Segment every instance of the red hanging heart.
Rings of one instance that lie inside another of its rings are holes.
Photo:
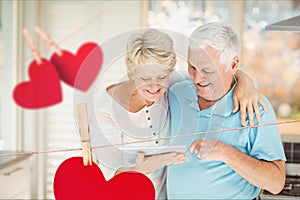
[[[14,100],[19,106],[30,109],[34,109],[41,108],[53,105],[58,103],[62,101],[62,91],[58,73],[53,65],[48,60],[41,58],[42,62],[39,66],[36,61],[32,61],[30,65],[28,70],[30,79],[30,81],[23,82],[19,84],[14,88],[13,95]]]
[[[79,199],[81,200],[86,199],[90,200],[94,199],[125,200],[151,200],[155,199],[155,189],[150,179],[141,173],[134,172],[122,173],[114,177],[110,180],[106,181],[101,171],[93,161],[92,166],[83,166],[83,161],[82,157],[73,157],[64,161],[57,170],[54,179],[54,195],[57,200],[69,200]]]
[[[99,45],[91,42],[83,44],[74,56],[70,51],[62,50],[62,55],[60,56],[56,53],[53,54],[50,60],[56,67],[61,79],[62,80],[69,85],[80,90],[84,91],[88,90],[93,83],[98,74],[98,73],[101,68],[103,61],[103,54],[101,49]]]

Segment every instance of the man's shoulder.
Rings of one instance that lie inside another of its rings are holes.
[[[259,103],[258,106],[260,113],[261,120],[259,123],[256,118],[255,116],[254,121],[255,125],[257,125],[261,123],[265,123],[274,122],[276,121],[276,116],[272,105],[268,99],[268,98],[261,94],[260,95],[260,96],[264,102],[267,107],[268,110],[266,111],[263,106],[263,105]],[[247,120],[247,125],[250,125],[248,113],[247,111],[246,122]]]
[[[185,71],[179,70],[174,70],[176,71],[172,71],[170,74],[170,78],[175,81],[173,82],[175,83],[183,81],[191,79],[190,78],[189,74]]]
[[[185,81],[178,82],[172,85],[169,89],[169,91],[176,93],[180,91],[182,91],[188,89],[192,89],[193,87],[193,82],[192,84],[191,80],[183,80]]]
[[[188,99],[192,99],[192,98],[194,94],[192,87],[192,85],[193,85],[191,81],[185,80],[187,81],[182,81],[174,84],[174,85],[169,88],[168,93],[168,100],[170,105],[171,105],[176,102],[182,102],[187,100]]]
[[[260,95],[260,96],[265,103],[268,108],[268,111],[273,112],[275,111],[273,111],[273,107],[272,105],[268,99],[268,98],[261,94]],[[257,105],[259,106],[259,108],[261,115],[265,114],[266,112],[263,106],[262,105],[262,104]]]

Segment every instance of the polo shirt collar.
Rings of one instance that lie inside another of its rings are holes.
[[[191,80],[189,82],[191,83],[189,83],[192,89],[192,92],[185,92],[186,99],[190,102],[189,105],[191,107],[197,111],[198,111],[200,115],[211,115],[211,113],[215,115],[219,115],[224,117],[228,117],[232,112],[233,108],[233,99],[232,101],[233,92],[236,86],[237,82],[236,78],[234,76],[234,85],[226,95],[212,106],[204,110],[200,110],[198,103],[198,97],[195,86]]]

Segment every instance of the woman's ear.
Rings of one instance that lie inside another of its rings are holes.
[[[130,70],[132,71],[127,71],[127,74],[130,80],[134,80],[135,76],[134,78],[135,72],[135,70]]]
[[[238,57],[234,57],[232,63],[231,64],[231,68],[230,69],[233,75],[234,74],[235,74],[238,68],[239,60],[239,58]]]
[[[129,73],[127,73],[128,76],[130,80],[133,80],[132,75]]]

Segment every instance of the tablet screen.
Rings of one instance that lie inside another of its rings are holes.
[[[132,147],[128,146],[124,147],[119,147],[119,149],[121,152],[124,159],[130,163],[135,163],[135,160],[138,152],[142,152],[147,156],[155,155],[160,154],[173,152],[184,153],[187,149],[186,145],[175,146],[171,146],[167,145],[169,146],[147,146],[135,147],[137,146]]]

